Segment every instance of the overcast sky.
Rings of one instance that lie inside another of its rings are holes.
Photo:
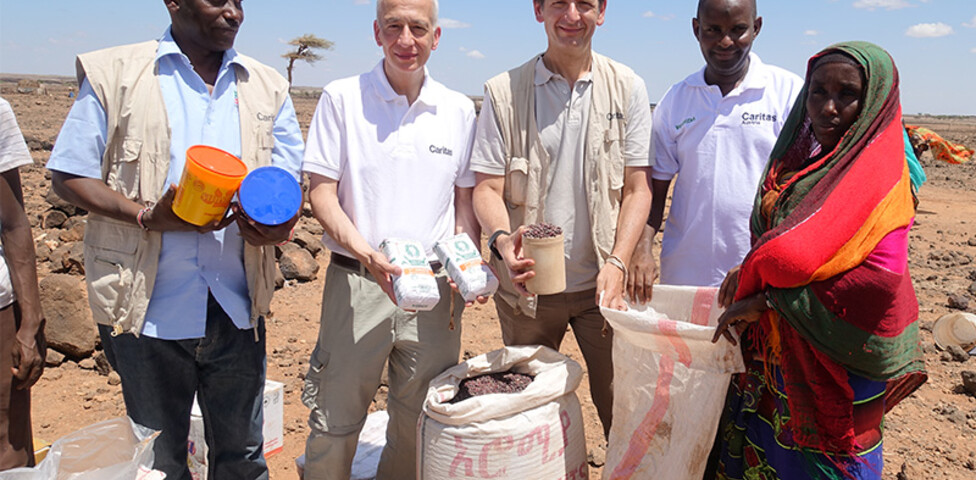
[[[976,114],[976,0],[759,0],[759,10],[765,25],[753,48],[765,62],[781,66],[802,75],[808,57],[838,40],[869,40],[882,46],[892,54],[901,72],[903,105],[905,113]],[[0,1],[0,73],[74,74],[74,56],[81,52],[159,37],[170,22],[163,0],[90,0],[83,2],[62,0]],[[323,53],[326,59],[313,65],[297,64],[294,85],[319,87],[330,81],[370,70],[382,56],[372,37],[372,21],[375,16],[375,0],[245,0],[245,22],[235,48],[285,72],[286,61],[279,56],[288,49],[287,41],[308,32],[335,42],[335,49]],[[544,28],[535,21],[530,0],[440,0],[442,33],[440,45],[428,65],[434,78],[465,94],[481,94],[483,81],[500,72],[518,65],[545,48]],[[697,0],[609,0],[606,22],[594,36],[595,49],[634,68],[645,79],[652,102],[660,98],[668,87],[704,65],[690,26]]]

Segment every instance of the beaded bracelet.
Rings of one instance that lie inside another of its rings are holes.
[[[140,210],[136,216],[136,220],[139,227],[148,232],[150,230],[143,222],[144,215],[152,210],[152,207],[146,206]]]

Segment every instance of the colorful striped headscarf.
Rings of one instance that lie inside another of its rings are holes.
[[[747,334],[768,361],[781,364],[791,416],[788,425],[798,446],[834,453],[854,452],[853,392],[848,382],[848,371],[878,381],[889,381],[885,408],[890,408],[926,380],[917,329],[918,305],[907,267],[908,231],[915,217],[909,175],[905,159],[897,69],[886,51],[865,41],[831,45],[808,62],[807,83],[818,58],[839,51],[853,57],[865,74],[866,84],[860,115],[831,152],[804,166],[815,143],[805,107],[807,87],[803,89],[773,150],[751,219],[753,247],[741,267],[737,300],[766,290],[774,307]],[[764,215],[763,200],[784,164],[800,168],[788,181],[779,184],[779,198],[768,199]]]

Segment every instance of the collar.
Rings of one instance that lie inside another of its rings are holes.
[[[170,25],[158,40],[159,43],[155,60],[157,64],[163,56],[175,55],[183,59],[187,67],[193,68],[188,57],[182,52],[172,35],[172,28]],[[234,48],[225,51],[220,69],[222,72],[232,64],[237,66],[247,71],[245,65],[241,62],[241,58]]]
[[[534,80],[534,86],[542,86],[554,79],[565,80],[562,76],[549,70],[545,65],[542,53],[537,58],[535,65]],[[592,82],[592,68],[591,71],[583,75],[579,80],[583,82]]]
[[[387,77],[384,68],[384,59],[381,59],[374,68],[370,71],[369,76],[376,92],[384,102],[392,102],[404,96],[399,94],[394,90]],[[424,70],[424,81],[417,99],[415,103],[421,103],[428,106],[436,104],[432,90],[432,85],[433,81],[425,65]]]
[[[750,62],[747,73],[741,84],[732,91],[742,91],[756,89],[763,89],[768,83],[768,74],[764,64],[755,52],[750,51],[749,56]],[[698,72],[688,78],[687,82],[690,86],[704,88],[711,87],[705,81],[705,67],[702,67]]]

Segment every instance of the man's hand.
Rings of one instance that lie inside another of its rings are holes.
[[[645,225],[644,230],[635,248],[629,268],[626,290],[627,296],[633,303],[642,304],[651,301],[653,284],[658,276],[657,266],[652,251],[654,231],[651,227]]]
[[[489,300],[490,296],[480,295],[475,298],[474,301],[465,301],[465,308],[473,306],[475,302],[481,304],[485,304]],[[455,281],[448,276],[449,285],[451,286],[452,290],[456,292],[460,295],[460,292]],[[482,265],[486,266],[497,279],[498,275],[494,267],[487,263],[483,261]]]
[[[718,305],[724,308],[729,307],[732,303],[738,287],[740,268],[741,270],[741,265],[737,265],[728,272],[720,287],[718,297]]]
[[[597,277],[597,283],[596,290],[597,294],[596,301],[599,306],[623,311],[627,309],[626,303],[623,298],[625,277],[623,271],[612,263],[606,262]],[[602,303],[600,303],[600,297],[602,293]]]
[[[510,235],[500,235],[496,238],[495,245],[501,256],[508,270],[508,273],[515,288],[524,296],[534,296],[526,288],[525,282],[535,276],[535,272],[528,269],[535,265],[534,259],[522,258],[522,240],[525,227],[523,226]]]
[[[358,259],[363,265],[368,270],[382,290],[386,293],[393,303],[397,303],[392,283],[392,276],[403,274],[401,268],[390,263],[386,256],[381,252],[373,250],[366,257]]]
[[[265,225],[255,221],[246,215],[240,205],[235,203],[231,207],[233,214],[231,217],[236,217],[237,224],[242,237],[248,243],[255,246],[277,245],[289,240],[293,229],[301,216],[297,213],[293,218],[282,224],[273,226]]]
[[[205,233],[223,229],[237,218],[236,212],[223,218],[202,226],[198,226],[185,221],[175,214],[172,207],[177,188],[175,184],[171,184],[159,201],[142,218],[142,222],[149,230],[165,232],[170,231],[195,231],[199,233]]]
[[[36,383],[42,374],[45,365],[46,343],[43,333],[43,320],[41,330],[32,338],[26,342],[18,336],[15,336],[15,342],[12,350],[13,364],[11,371],[15,380],[15,385],[18,390],[28,389]]]

